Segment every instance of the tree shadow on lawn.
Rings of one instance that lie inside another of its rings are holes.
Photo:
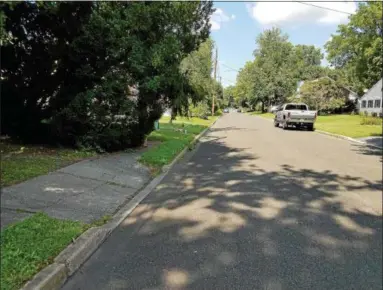
[[[353,195],[359,192],[374,192],[381,189],[381,181],[373,182],[357,177],[337,175],[329,170],[321,172],[284,165],[274,171],[267,171],[257,166],[257,157],[226,146],[218,140],[202,143],[200,149],[188,160],[178,165],[156,190],[150,194],[122,224],[88,262],[83,266],[81,277],[72,281],[67,286],[73,286],[75,281],[86,287],[94,287],[100,289],[310,289],[382,289],[382,215],[372,213],[359,199],[353,199]],[[93,273],[94,279],[90,282],[88,274]]]

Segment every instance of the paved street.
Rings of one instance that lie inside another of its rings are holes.
[[[362,145],[312,132],[276,129],[271,121],[242,114],[232,113],[221,118],[203,139],[195,152],[190,153],[170,173],[157,188],[143,201],[75,275],[63,286],[64,290],[87,289],[231,289],[382,289],[382,163],[380,150],[369,149]]]

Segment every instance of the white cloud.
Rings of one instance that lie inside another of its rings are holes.
[[[354,2],[322,2],[308,3],[308,5],[297,2],[289,2],[288,0],[284,0],[281,2],[268,2],[270,1],[247,4],[247,8],[251,16],[263,25],[270,25],[313,23],[336,24],[347,22],[349,14],[347,14],[311,6],[312,5],[320,6],[325,8],[337,10],[349,13],[355,13],[357,6]]]
[[[211,29],[214,30],[218,30],[220,29],[223,22],[228,22],[235,19],[235,15],[228,16],[221,8],[217,8],[215,12],[212,15],[210,19]]]

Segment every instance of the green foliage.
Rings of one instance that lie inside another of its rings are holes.
[[[206,119],[211,113],[210,108],[207,103],[206,101],[203,101],[199,102],[195,105],[191,105],[190,109],[190,113],[192,117],[197,117],[202,119]]]
[[[38,213],[25,220],[10,226],[1,231],[1,290],[19,289],[26,281],[30,279],[40,270],[52,262],[54,257],[58,255],[72,240],[81,234],[85,228],[83,224],[76,222],[53,219],[42,213]]]
[[[382,77],[382,40],[383,25],[382,18],[382,2],[367,1],[359,3],[359,7],[355,14],[349,17],[350,21],[346,24],[339,24],[337,32],[325,46],[328,53],[328,60],[335,68],[342,69],[346,76],[347,81],[351,86],[355,90],[360,94],[363,94],[363,90],[371,87]]]
[[[314,81],[306,82],[303,84],[300,91],[301,99],[304,102],[312,109],[319,111],[332,111],[336,109],[340,108],[344,106],[346,102],[348,92],[335,82],[327,78],[321,78]]]
[[[45,119],[50,119],[52,112],[50,105],[51,100],[57,97],[60,90],[65,90],[68,83],[76,83],[73,78],[76,67],[70,66],[68,62],[72,44],[75,38],[80,34],[92,11],[92,3],[66,2],[38,2],[25,1],[12,3],[2,3],[2,7],[5,35],[11,36],[4,44],[1,49],[2,69],[2,111],[2,120],[1,125],[2,133],[21,137],[25,139],[43,141],[51,132],[40,122]],[[65,28],[60,24],[65,23]]]
[[[262,103],[260,110],[264,112],[267,106],[273,104],[282,103],[295,92],[297,82],[301,80],[309,80],[317,78],[324,75],[325,71],[320,66],[321,59],[323,58],[321,51],[313,46],[300,45],[294,46],[288,41],[288,36],[284,34],[277,27],[264,32],[257,37],[257,48],[254,52],[255,60],[246,63],[243,69],[241,69],[237,77],[237,82],[235,90],[235,99],[237,103],[243,106],[248,106],[254,111],[258,103]]]
[[[236,90],[235,92],[236,87],[234,86],[229,86],[225,88],[223,92],[223,104],[221,104],[225,107],[230,107],[234,106],[235,102]]]
[[[209,36],[209,17],[213,11],[211,2],[89,2],[85,3],[65,2],[19,2],[12,8],[5,3],[2,17],[5,21],[4,29],[13,35],[13,39],[2,48],[2,67],[5,79],[2,86],[2,104],[5,114],[2,114],[2,133],[42,142],[52,139],[68,145],[90,147],[103,151],[117,150],[130,146],[140,145],[153,128],[153,122],[160,118],[165,107],[176,104],[176,108],[187,107],[189,96],[197,90],[187,73],[180,70],[181,61],[198,48]],[[132,87],[138,88],[137,94],[133,96]]]
[[[189,54],[181,63],[181,72],[186,74],[189,81],[193,89],[193,93],[190,97],[192,101],[197,102],[211,96],[213,91],[213,81],[211,75],[212,63],[212,59],[213,41],[209,38],[208,40],[201,44],[199,48],[195,51]]]
[[[363,125],[378,125],[382,126],[382,119],[377,117],[375,117],[363,116],[360,121],[360,124]]]
[[[215,111],[215,116],[222,116],[223,115],[223,111],[220,109],[219,109]]]

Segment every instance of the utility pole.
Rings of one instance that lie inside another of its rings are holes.
[[[214,65],[214,80],[216,80],[217,67],[218,53],[218,49],[216,46],[216,51]],[[212,97],[212,116],[214,116],[215,102],[215,87],[214,90]]]

